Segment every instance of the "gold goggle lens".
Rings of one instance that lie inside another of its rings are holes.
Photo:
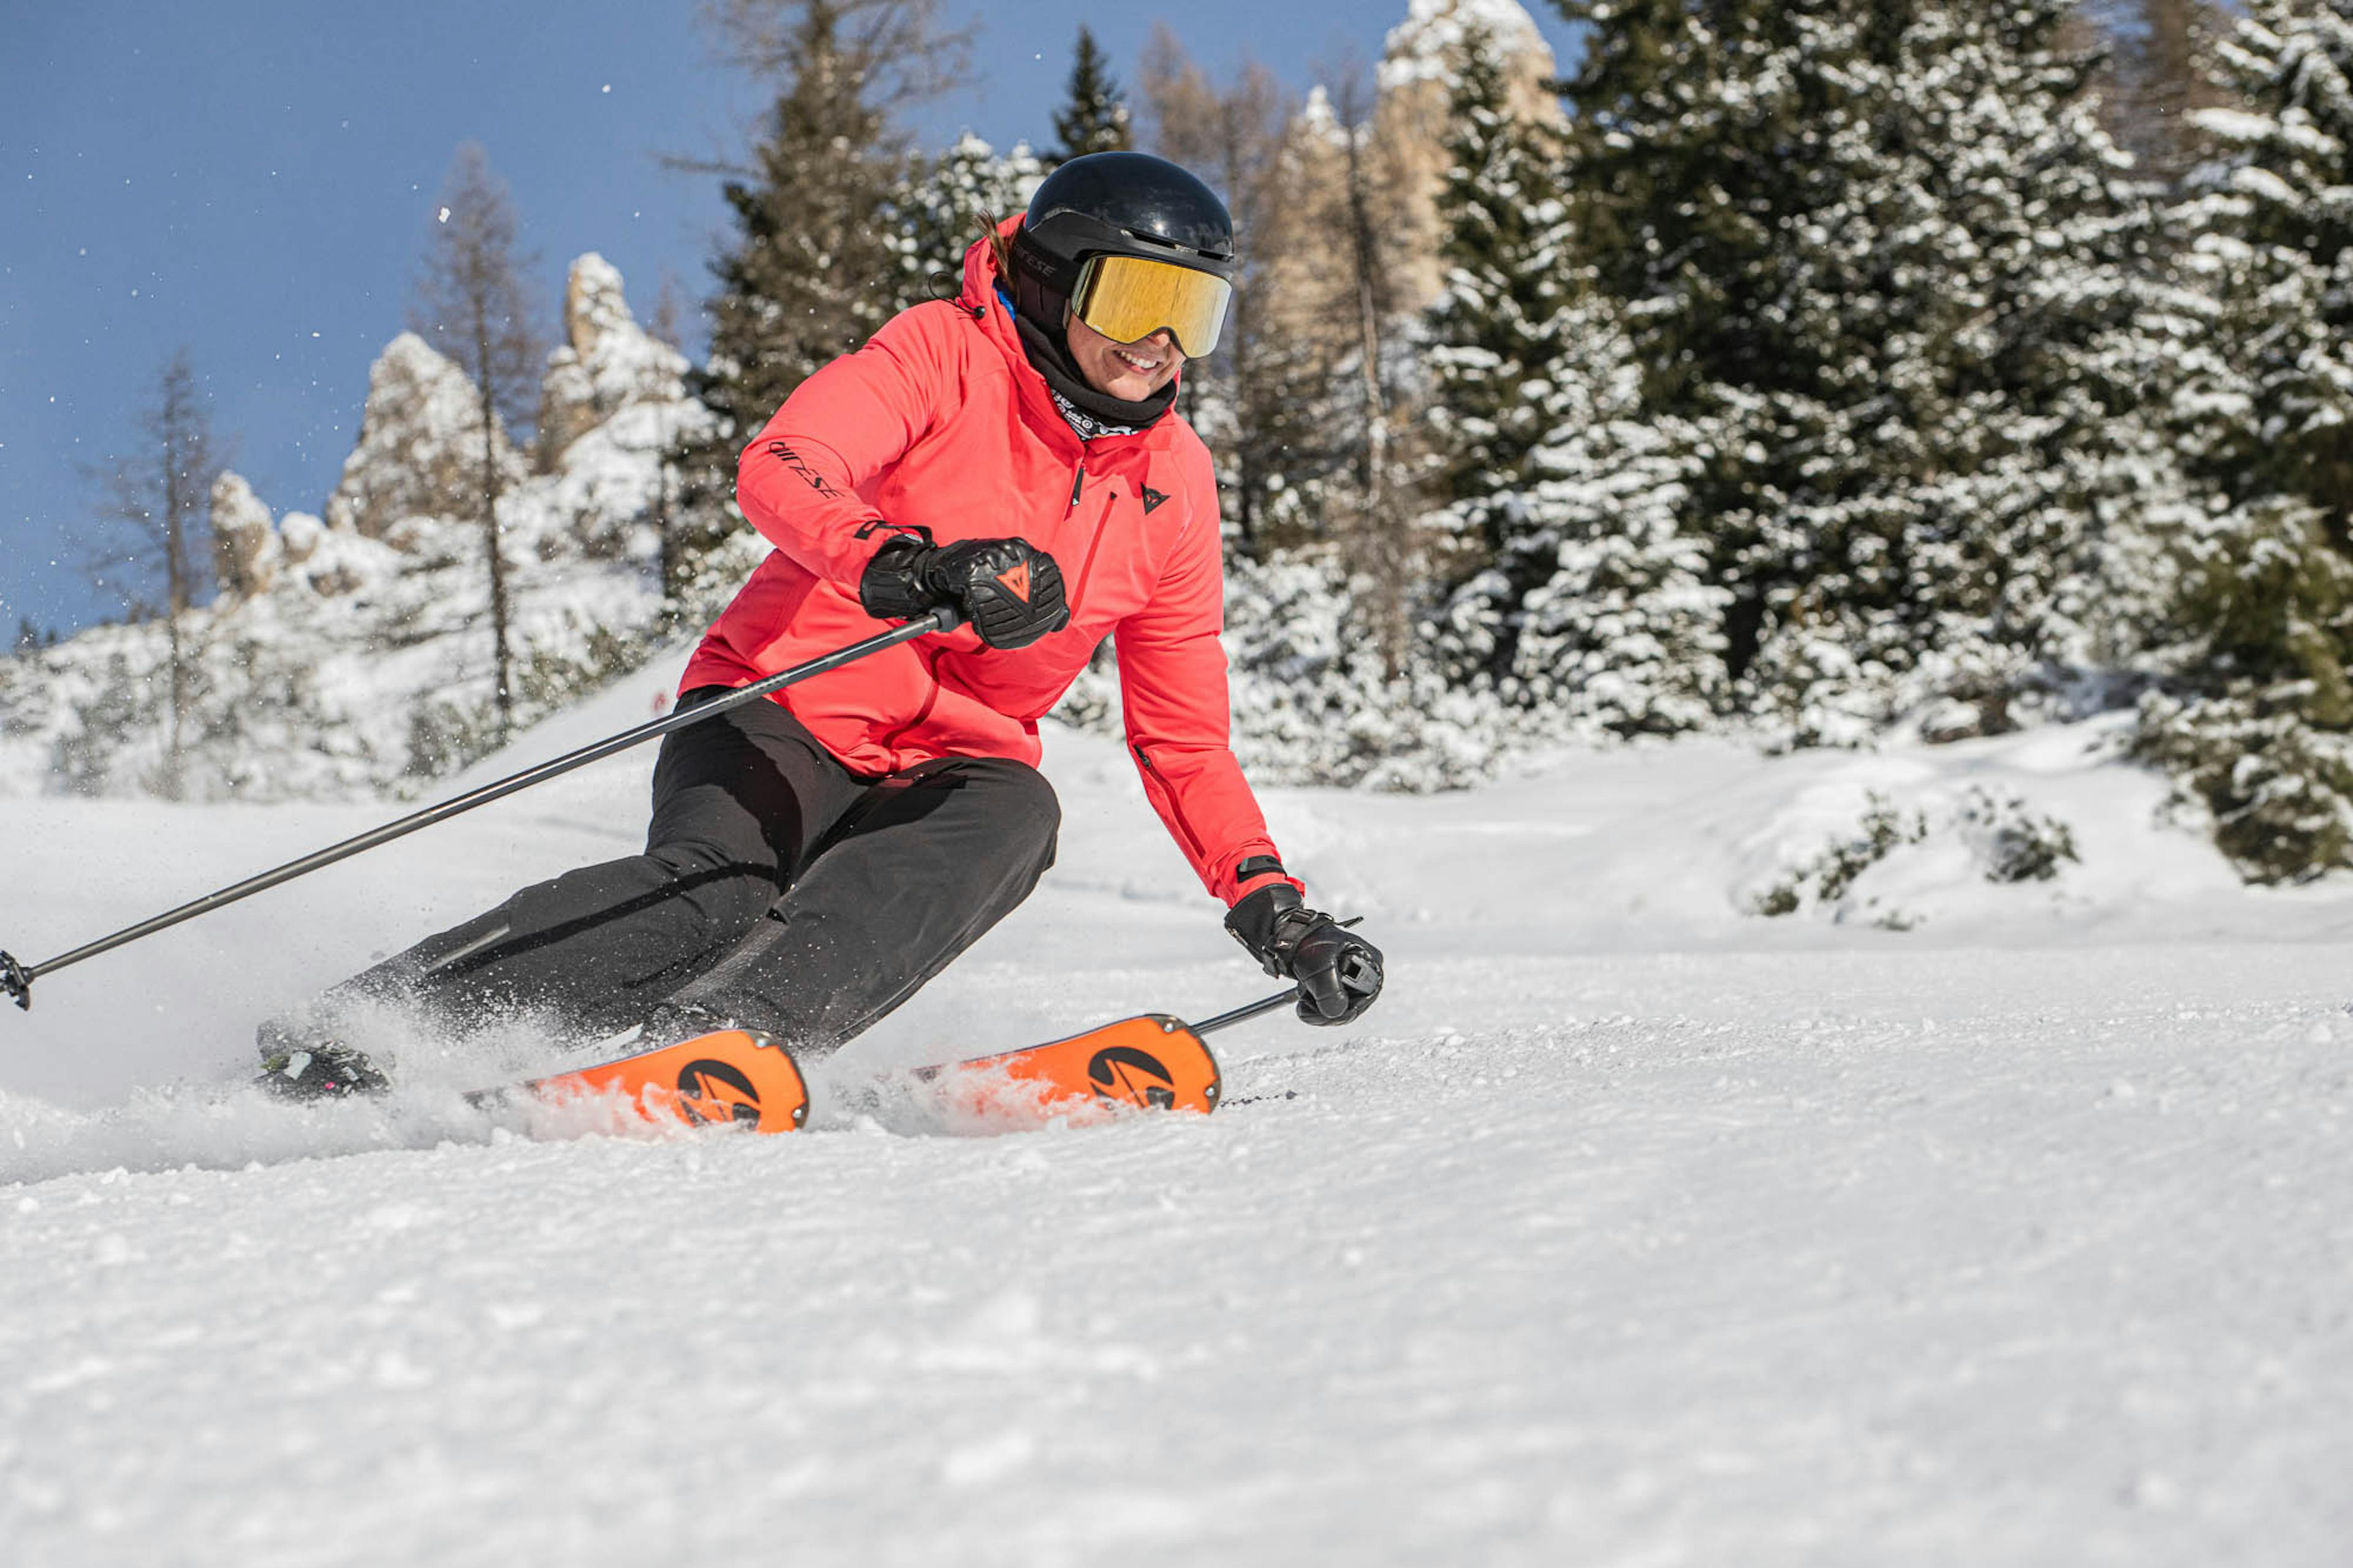
[[[1073,298],[1073,313],[1089,327],[1117,342],[1132,343],[1166,327],[1186,357],[1198,359],[1215,351],[1232,291],[1230,283],[1211,274],[1174,264],[1134,257],[1101,256],[1088,258]]]

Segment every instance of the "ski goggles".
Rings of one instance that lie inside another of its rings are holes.
[[[1232,293],[1230,282],[1208,272],[1166,262],[1132,256],[1099,255],[1085,259],[1072,298],[1072,312],[1090,328],[1118,343],[1134,343],[1166,327],[1171,332],[1182,353],[1188,358],[1205,358],[1217,346]]]

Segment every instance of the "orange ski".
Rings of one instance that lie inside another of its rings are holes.
[[[911,1088],[952,1117],[994,1129],[1099,1117],[1119,1110],[1214,1111],[1221,1101],[1221,1073],[1201,1035],[1292,1003],[1297,993],[1288,992],[1193,1026],[1162,1014],[1130,1018],[1058,1041],[878,1079]],[[611,1108],[626,1125],[732,1125],[764,1133],[791,1131],[805,1124],[810,1104],[807,1085],[789,1051],[771,1036],[732,1028],[589,1068],[470,1095],[478,1106],[522,1101],[557,1110],[577,1107]]]
[[[558,1108],[594,1102],[619,1109],[627,1120],[655,1125],[732,1125],[764,1133],[790,1131],[803,1124],[810,1103],[806,1084],[789,1052],[771,1037],[740,1029],[718,1032],[594,1067],[529,1081],[517,1091],[485,1091],[493,1096],[519,1093],[533,1101]]]
[[[913,1071],[909,1076],[951,1112],[993,1122],[1086,1118],[1109,1109],[1183,1110],[1207,1114],[1216,1110],[1221,1090],[1219,1068],[1207,1046],[1191,1027],[1172,1016],[1154,1015],[1130,1018],[1056,1042]]]

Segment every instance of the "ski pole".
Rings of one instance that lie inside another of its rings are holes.
[[[28,966],[0,950],[0,993],[13,998],[20,1009],[29,1010],[32,981],[284,883],[669,732],[691,726],[799,682],[932,633],[953,631],[961,619],[954,606],[943,605],[914,621],[735,689],[726,695],[671,713],[372,830],[217,891],[50,960]]]
[[[1300,995],[1299,988],[1295,986],[1287,991],[1187,1026],[1194,1036],[1200,1036],[1250,1020],[1294,1003]]]

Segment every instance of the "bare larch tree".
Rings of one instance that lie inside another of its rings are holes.
[[[531,296],[522,275],[533,258],[517,251],[517,223],[508,186],[491,170],[484,149],[470,142],[459,147],[446,183],[434,231],[416,284],[411,326],[463,369],[478,393],[480,446],[477,514],[483,534],[493,647],[493,684],[498,739],[505,741],[513,722],[512,605],[498,511],[504,479],[500,449],[501,418],[510,430],[521,430],[533,417],[545,342],[533,323]]]
[[[1314,468],[1314,449],[1324,444],[1314,397],[1303,392],[1311,357],[1281,329],[1269,300],[1270,279],[1293,235],[1282,221],[1296,182],[1283,154],[1295,104],[1271,69],[1245,58],[1226,85],[1218,84],[1187,55],[1170,29],[1160,26],[1144,57],[1141,88],[1153,150],[1197,173],[1223,195],[1235,224],[1240,268],[1222,342],[1207,371],[1223,388],[1236,428],[1228,433],[1234,481],[1233,515],[1243,548],[1255,551],[1262,545],[1270,490]]]
[[[101,545],[90,566],[100,589],[118,595],[133,623],[161,618],[166,628],[168,696],[166,755],[158,792],[175,799],[181,789],[185,727],[195,689],[195,650],[186,633],[187,612],[215,587],[206,513],[214,483],[226,458],[212,431],[210,405],[185,347],[164,359],[138,418],[140,439],[130,451],[90,470],[101,489]]]

